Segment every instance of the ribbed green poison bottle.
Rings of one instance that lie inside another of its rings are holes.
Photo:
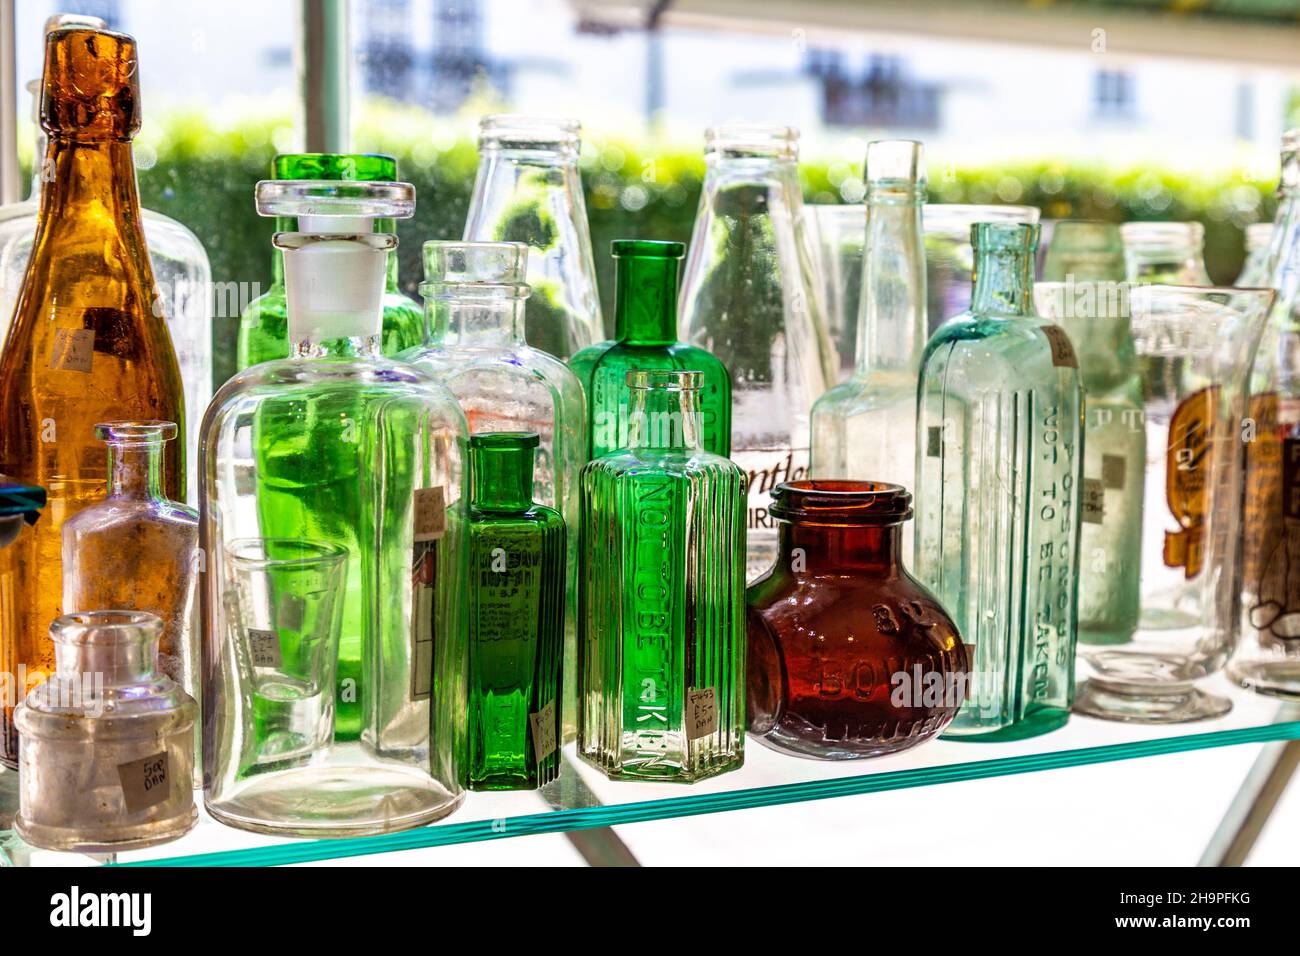
[[[469,534],[469,682],[468,769],[470,790],[534,789],[555,779],[559,770],[559,745],[562,739],[560,690],[564,634],[566,527],[558,511],[533,502],[533,460],[540,442],[537,433],[493,432],[470,437],[472,488]]]
[[[291,357],[254,366],[234,376],[217,394],[204,421],[200,545],[207,561],[203,593],[205,801],[222,822],[255,830],[322,835],[391,831],[428,822],[455,809],[463,795],[466,718],[466,532],[468,495],[462,492],[467,436],[464,417],[451,393],[412,366],[386,359],[379,353],[384,273],[397,236],[373,231],[373,220],[412,215],[415,191],[409,184],[386,182],[265,181],[257,187],[259,213],[296,219],[299,231],[274,237],[284,255]]]
[[[677,369],[698,371],[702,374],[701,419],[703,448],[713,454],[728,457],[731,445],[731,379],[725,366],[705,350],[677,341],[678,264],[685,251],[682,243],[641,240],[621,240],[611,243],[616,266],[615,338],[581,350],[568,361],[585,389],[589,403],[589,454],[592,459],[626,447],[630,396],[625,375],[631,369]]]
[[[739,767],[744,760],[745,474],[735,463],[703,450],[700,420],[701,373],[694,371],[643,370],[626,373],[632,391],[628,448],[593,461],[584,469],[579,618],[579,753],[611,778],[689,782]]]
[[[289,357],[292,345],[288,332],[283,252],[276,248],[273,259],[273,283],[270,289],[249,303],[242,314],[237,347],[238,370],[242,370],[262,362]],[[374,181],[388,182],[397,180],[397,162],[393,157],[379,154],[348,154],[306,153],[277,155],[273,161],[272,174],[274,180]],[[421,306],[400,291],[398,285],[398,257],[394,251],[387,260],[381,343],[383,355],[392,356],[421,342],[424,324]],[[396,220],[384,218],[374,221],[373,228],[377,233],[396,234]],[[279,217],[277,231],[290,232],[296,227],[291,217]]]
[[[1063,725],[1073,701],[1083,424],[1083,392],[1075,354],[1066,331],[1039,318],[1033,307],[1033,267],[1038,226],[982,223],[973,228],[976,269],[971,310],[946,322],[926,346],[918,397],[916,522],[918,575],[950,612],[967,644],[975,644],[972,679],[966,702],[946,734],[964,739],[1001,740],[1031,736]]]
[[[554,356],[524,342],[525,306],[531,290],[524,280],[529,259],[528,247],[518,242],[469,242],[429,241],[423,245],[425,281],[420,288],[426,304],[426,344],[405,352],[399,357],[425,371],[455,395],[467,419],[470,432],[537,432],[541,438],[533,469],[533,501],[559,511],[568,527],[576,530],[579,520],[579,479],[586,457],[586,409],[582,387],[573,372]],[[566,670],[572,667],[577,655],[574,644],[577,570],[576,532],[567,543],[568,602],[566,616]],[[565,716],[566,736],[571,738],[577,726],[571,691],[566,688]]]
[[[925,267],[922,213],[926,190],[922,143],[899,140],[870,142],[866,157],[866,239],[857,341],[856,369],[853,376],[818,399],[812,410],[811,470],[815,477],[860,479],[898,484],[908,489],[914,488],[916,394],[921,358],[927,337]]]
[[[1043,281],[1034,287],[1037,312],[1065,329],[1077,354],[1085,395],[1085,431],[1083,476],[1080,499],[1079,641],[1093,644],[1127,643],[1137,627],[1139,618],[1143,503],[1147,453],[1142,370],[1130,324],[1123,246],[1118,226],[1101,222],[1063,221],[1056,223],[1043,267]]]

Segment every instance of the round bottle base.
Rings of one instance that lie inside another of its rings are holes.
[[[452,813],[464,801],[464,793],[451,793],[436,782],[413,770],[339,766],[309,768],[265,775],[241,786],[236,797],[215,801],[205,798],[206,810],[220,822],[233,827],[259,833],[308,837],[359,836],[395,832],[428,824]]]
[[[1051,708],[1028,716],[1012,724],[986,732],[953,732],[951,728],[941,735],[941,739],[965,743],[998,743],[1025,739],[1041,735],[1058,729],[1066,724],[1070,715],[1070,710]]]
[[[1150,724],[1182,723],[1210,719],[1224,715],[1232,709],[1232,703],[1229,699],[1192,687],[1180,689],[1175,693],[1157,694],[1152,687],[1143,692],[1121,689],[1093,678],[1080,684],[1073,709],[1075,713],[1106,720]]]
[[[56,851],[82,853],[113,853],[142,849],[175,840],[189,832],[197,821],[197,809],[191,805],[188,813],[169,820],[158,820],[120,829],[102,839],[87,839],[85,829],[47,826],[31,823],[19,812],[14,819],[14,830],[23,841],[33,847]]]
[[[1258,694],[1288,700],[1300,700],[1300,659],[1284,659],[1275,661],[1252,663],[1244,665],[1228,664],[1227,675],[1235,683]]]

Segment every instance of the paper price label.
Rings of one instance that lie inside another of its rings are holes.
[[[282,652],[278,633],[274,630],[254,629],[250,628],[247,632],[251,658],[254,667],[265,667],[278,668],[282,666]]]
[[[529,715],[530,729],[536,760],[539,764],[557,750],[555,703],[553,699],[539,711]]]
[[[1078,368],[1078,363],[1076,355],[1068,335],[1062,327],[1054,325],[1044,325],[1042,330],[1050,345],[1053,364],[1058,367],[1065,367]]]
[[[436,541],[446,533],[446,513],[444,489],[439,487],[417,489],[414,493],[413,501],[414,521],[414,541],[419,542]]]
[[[1106,489],[1121,490],[1125,487],[1126,466],[1124,457],[1120,455],[1104,454],[1102,458],[1102,484]]]
[[[91,328],[56,328],[54,342],[49,361],[49,368],[57,370],[67,370],[88,374],[92,369],[95,332]]]
[[[718,726],[715,688],[689,689],[687,695],[686,720],[686,736],[689,741],[715,734]]]
[[[1082,483],[1081,520],[1086,523],[1103,524],[1105,513],[1105,486],[1103,480],[1084,478]]]
[[[131,814],[140,813],[165,801],[170,793],[170,770],[168,753],[164,752],[119,765],[117,769],[127,812]]]

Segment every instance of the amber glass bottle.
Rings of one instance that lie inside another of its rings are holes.
[[[29,682],[35,673],[53,674],[53,648],[47,629],[61,611],[61,528],[67,518],[102,497],[107,477],[107,449],[95,436],[95,424],[104,420],[145,419],[176,422],[183,429],[184,398],[177,361],[160,303],[155,306],[153,274],[143,235],[130,141],[140,127],[138,65],[135,41],[128,36],[93,29],[71,28],[53,32],[47,37],[40,121],[48,136],[37,236],[0,363],[0,473],[48,489],[48,510],[34,528],[0,554],[0,671]],[[10,699],[0,711],[0,761],[15,768],[18,753]],[[161,490],[171,500],[184,500],[184,454],[176,454],[166,462]]]
[[[902,525],[912,514],[910,494],[899,485],[868,481],[819,479],[784,483],[775,488],[770,512],[778,524],[778,559],[770,571],[747,590],[747,703],[749,732],[764,744],[781,752],[829,760],[868,757],[905,750],[941,732],[953,719],[964,698],[968,671],[967,653],[953,621],[930,593],[900,563]]]

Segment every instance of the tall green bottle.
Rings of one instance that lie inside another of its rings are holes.
[[[702,373],[701,408],[702,444],[706,451],[726,458],[731,454],[731,379],[726,367],[706,350],[677,341],[678,264],[685,252],[683,243],[642,240],[616,240],[611,245],[616,267],[615,339],[584,348],[567,361],[584,386],[589,402],[589,458],[594,459],[626,446],[630,398],[625,375],[631,369],[670,369],[695,370]]]
[[[1056,223],[1043,267],[1043,281],[1034,287],[1038,314],[1064,328],[1075,347],[1085,394],[1085,431],[1083,477],[1080,499],[1079,641],[1092,644],[1127,643],[1139,621],[1142,530],[1146,456],[1142,370],[1130,324],[1123,243],[1118,225],[1100,222],[1064,221]]]
[[[277,249],[273,255],[273,287],[247,305],[242,314],[237,346],[238,371],[260,363],[289,357],[291,348],[288,331],[283,253]],[[275,180],[376,181],[385,182],[397,181],[397,162],[393,157],[379,154],[302,153],[277,155],[273,161],[272,176]],[[424,323],[422,307],[398,290],[398,255],[394,251],[388,257],[383,307],[381,343],[382,353],[390,357],[422,341]],[[380,218],[372,227],[376,233],[396,234],[396,220]],[[277,232],[294,231],[294,221],[281,217],[276,223]]]
[[[979,223],[971,231],[977,266],[970,310],[950,319],[932,336],[924,355],[918,395],[916,553],[918,576],[949,610],[966,642],[975,645],[972,680],[964,705],[945,735],[963,739],[1008,740],[1045,732],[1065,724],[1073,701],[1084,396],[1076,357],[1066,331],[1043,320],[1033,309],[1033,266],[1039,227],[1019,224]]]
[[[588,463],[583,474],[583,511],[579,605],[578,745],[581,756],[612,778],[688,782],[734,769],[744,762],[745,474],[734,462],[703,450],[699,412],[702,375],[696,371],[640,370],[626,373],[632,391],[627,448]]]
[[[562,738],[561,690],[565,600],[565,525],[558,511],[533,502],[533,466],[540,439],[537,433],[493,432],[470,437],[472,489],[469,534],[470,587],[469,640],[469,788],[475,790],[533,789],[554,780],[560,770],[558,745]]]

